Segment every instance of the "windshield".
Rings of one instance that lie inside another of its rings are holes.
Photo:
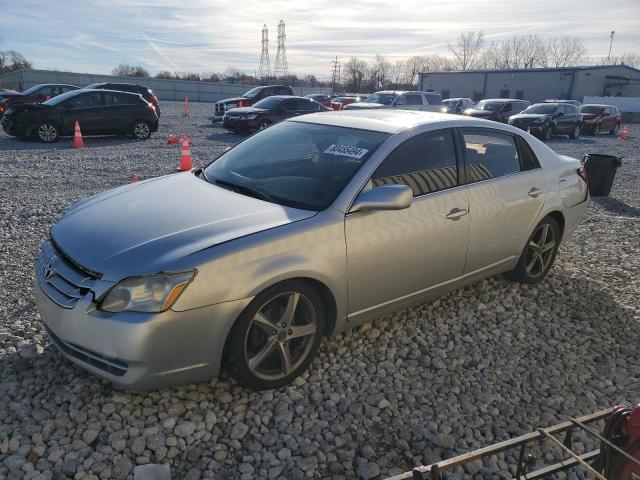
[[[253,98],[256,96],[257,96],[261,89],[261,87],[256,87],[246,92],[241,96],[244,98]]]
[[[396,95],[391,93],[387,94],[388,93],[375,93],[366,97],[366,103],[377,103],[385,105],[390,105],[393,101]]]
[[[104,83],[96,83],[88,85],[85,87],[82,88],[86,89],[96,89],[104,85]]]
[[[275,203],[302,209],[318,211],[326,208],[334,201],[354,175],[378,147],[389,135],[384,133],[318,124],[310,124],[298,122],[284,122],[273,126],[245,140],[221,156],[203,170],[208,180],[214,184],[217,179],[229,186],[235,183],[238,192],[258,191]]]
[[[456,102],[455,100],[451,99],[446,99],[442,102],[444,106],[453,106]]]
[[[495,111],[499,110],[504,104],[503,102],[487,101],[482,100],[474,108],[478,110]]]
[[[41,88],[42,88],[42,85],[36,85],[32,87],[31,87],[28,89],[22,92],[22,93],[26,95],[30,95],[32,94]]]
[[[582,106],[580,110],[582,112],[580,113],[593,114],[599,114],[603,113],[604,109],[604,107],[598,106]]]
[[[64,102],[69,99],[72,98],[77,95],[80,90],[74,90],[67,92],[52,98],[42,103],[44,105],[50,105],[54,106]]]
[[[257,102],[253,105],[254,108],[258,108],[263,109],[270,110],[277,107],[278,105],[282,103],[282,99],[270,97],[261,100]]]
[[[538,105],[533,105],[525,109],[522,113],[525,114],[553,114],[558,106],[554,104],[536,104]]]

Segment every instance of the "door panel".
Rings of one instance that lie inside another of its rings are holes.
[[[469,215],[464,215],[455,220],[446,218],[455,208],[468,209],[468,191],[466,185],[457,188],[415,198],[412,205],[406,210],[367,212],[347,215],[345,221],[345,233],[347,245],[348,295],[348,312],[353,314],[456,278],[463,273],[469,233]]]
[[[542,172],[538,169],[480,182],[469,186],[470,216],[470,233],[469,246],[465,274],[520,255],[521,250],[533,227],[533,222],[542,208],[545,196],[542,192],[535,198],[529,196],[530,190],[535,187],[542,189]]]

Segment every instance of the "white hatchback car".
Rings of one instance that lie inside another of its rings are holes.
[[[411,91],[379,91],[367,96],[365,102],[353,103],[345,106],[343,110],[380,109],[395,109],[439,112],[442,107],[442,100],[440,94],[433,92]]]

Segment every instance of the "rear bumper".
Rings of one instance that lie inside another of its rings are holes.
[[[235,320],[251,299],[226,302],[181,312],[169,310],[158,314],[145,314],[133,312],[124,312],[113,314],[96,310],[91,292],[80,299],[71,310],[62,308],[47,296],[36,279],[34,286],[35,300],[46,330],[52,342],[65,357],[92,373],[122,387],[135,390],[152,390],[172,385],[198,382],[210,379],[219,374],[225,340]]]

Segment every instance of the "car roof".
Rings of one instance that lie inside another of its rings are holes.
[[[583,104],[579,107],[591,106],[600,107],[616,107],[616,108],[618,107],[614,105],[602,104]]]
[[[384,90],[380,91],[373,92],[375,93],[373,94],[394,94],[399,95],[408,93],[412,93],[437,94],[437,92],[431,92],[413,91],[409,91],[401,90],[397,91],[393,90]]]
[[[110,89],[100,89],[100,93],[115,93],[135,96],[142,97],[139,93],[133,92],[127,92],[118,90]],[[76,91],[81,92],[93,92],[96,90],[92,89],[83,88]]]
[[[475,126],[489,128],[499,128],[511,131],[517,131],[506,125],[475,118],[436,112],[388,109],[360,109],[314,113],[285,120],[306,123],[311,123],[375,131],[392,134],[424,124],[434,124],[442,127]]]
[[[526,100],[521,99],[505,98],[496,98],[492,99],[491,98],[487,99],[480,100],[483,101],[503,102],[512,102],[514,101],[531,103]]]
[[[38,84],[33,86],[45,87],[43,86],[55,86],[72,87],[76,89],[82,88],[75,85],[58,83],[44,83],[42,84]]]

